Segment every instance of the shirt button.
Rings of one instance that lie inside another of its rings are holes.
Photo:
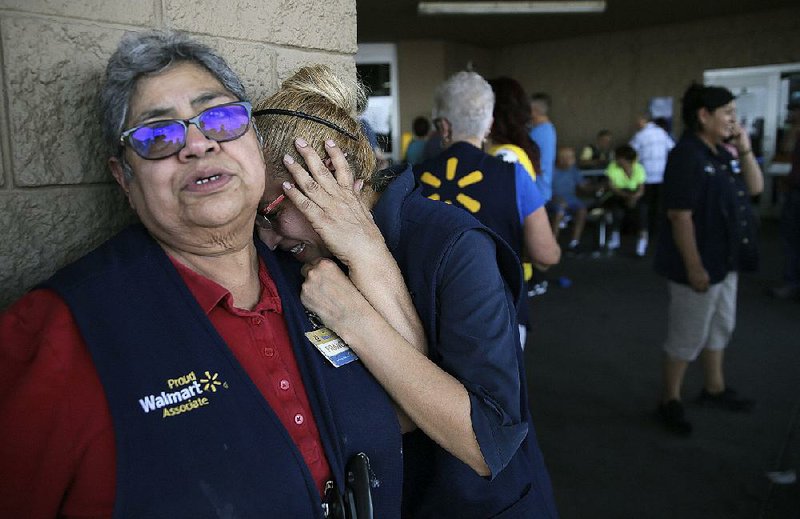
[[[744,196],[745,195],[744,191],[740,191],[742,190],[738,191],[738,195],[740,196]]]
[[[297,425],[302,425],[304,421],[304,419],[303,415],[298,413],[294,416],[294,420]]]
[[[289,381],[284,379],[280,381],[280,389],[284,390],[285,391],[289,389],[290,385]]]
[[[267,347],[263,349],[263,354],[267,357],[273,357],[274,355],[274,349],[269,347]]]
[[[259,316],[255,316],[250,318],[250,320],[252,324],[257,326],[258,325],[262,324],[263,320],[263,318]]]
[[[742,241],[743,244],[747,244],[749,243],[749,239],[748,238],[744,238]]]

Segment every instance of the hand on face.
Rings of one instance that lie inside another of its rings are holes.
[[[350,280],[332,260],[321,259],[311,263],[306,263],[301,271],[305,278],[301,291],[301,300],[304,306],[319,316],[323,323],[338,333],[341,333],[348,319],[362,315],[357,309],[360,304],[368,304],[366,300]]]
[[[306,170],[287,155],[284,159],[284,164],[294,179],[296,184],[284,183],[284,192],[294,205],[305,217],[323,241],[328,250],[346,265],[350,266],[364,255],[372,254],[374,246],[385,248],[382,236],[374,222],[371,214],[360,198],[360,182],[354,183],[353,176],[342,152],[333,141],[326,141],[326,148],[330,161],[330,170],[312,148],[303,139],[298,139],[295,146],[305,161],[310,171]]]
[[[732,126],[731,132],[732,138],[731,142],[740,152],[744,152],[751,149],[751,143],[749,135],[747,131],[743,129],[738,121],[735,121]]]

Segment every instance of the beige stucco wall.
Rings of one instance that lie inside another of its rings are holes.
[[[414,41],[401,41],[397,43],[398,88],[399,92],[400,128],[401,132],[410,132],[414,118],[419,116],[430,117],[431,113],[433,93],[437,85],[444,80],[445,47],[444,42],[438,41],[416,40]]]
[[[656,96],[673,96],[675,115],[679,121],[679,97],[692,80],[702,80],[704,70],[710,69],[800,62],[800,7],[764,12],[741,17],[719,18],[698,22],[661,26],[654,29],[609,33],[493,49],[436,41],[406,41],[397,43],[400,78],[400,105],[402,128],[407,132],[414,116],[429,113],[433,90],[438,83],[470,62],[476,71],[487,77],[506,75],[519,79],[528,92],[545,91],[553,97],[552,117],[558,128],[560,144],[581,145],[592,140],[598,129],[611,128],[620,144],[631,135],[635,116],[645,108],[649,99]]]
[[[546,91],[554,97],[552,118],[558,127],[560,143],[576,145],[592,140],[597,130],[603,127],[611,129],[617,141],[624,142],[633,131],[633,120],[637,113],[645,108],[649,99],[655,96],[673,96],[676,123],[680,118],[680,96],[692,80],[702,81],[704,70],[710,69],[800,62],[800,7],[765,12],[742,17],[722,18],[649,29],[577,38],[506,48],[496,53],[497,69],[519,79],[529,92]]]
[[[241,76],[254,100],[275,90],[281,80],[302,64],[325,63],[344,74],[355,74],[353,55],[356,49],[356,0],[331,0],[321,10],[316,0],[263,0],[259,1],[169,0],[128,1],[116,0],[1,0],[0,5],[0,185],[0,310],[67,262],[88,251],[134,218],[106,169],[96,110],[96,96],[106,61],[125,31],[141,31],[153,28],[172,28],[186,31],[219,50]]]
[[[433,97],[436,87],[451,75],[469,67],[488,78],[494,73],[493,51],[471,45],[433,40],[409,40],[397,42],[398,83],[401,132],[410,132],[414,118],[418,116],[430,117]]]

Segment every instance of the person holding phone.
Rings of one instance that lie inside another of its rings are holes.
[[[704,388],[695,400],[697,404],[737,412],[750,411],[754,402],[743,397],[726,384],[723,367],[724,352],[731,338],[735,325],[738,271],[755,269],[757,260],[756,223],[749,199],[763,190],[763,175],[754,157],[749,137],[737,122],[734,96],[727,88],[692,84],[683,95],[682,117],[686,131],[668,157],[663,184],[666,221],[658,240],[655,262],[655,271],[667,278],[669,287],[668,329],[663,364],[663,392],[657,409],[658,417],[667,430],[680,435],[690,435],[693,426],[686,418],[681,400],[681,387],[688,365],[702,354]],[[738,151],[738,160],[723,145],[728,138]]]

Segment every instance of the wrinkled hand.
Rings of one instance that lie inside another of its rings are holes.
[[[322,259],[316,262],[303,265],[301,271],[305,279],[301,289],[301,301],[305,307],[316,314],[326,326],[340,334],[343,328],[353,319],[358,319],[362,312],[358,311],[361,305],[369,304],[350,280],[332,260]]]
[[[284,163],[295,181],[294,185],[287,183],[283,185],[285,194],[304,215],[332,253],[346,265],[350,266],[361,257],[373,253],[376,247],[385,248],[382,235],[374,222],[370,211],[362,202],[360,198],[361,181],[354,182],[352,173],[344,155],[331,139],[325,145],[329,158],[330,166],[326,166],[316,152],[302,139],[296,139],[296,147],[310,171],[306,170],[288,155],[284,157]]]
[[[710,279],[708,273],[704,267],[699,267],[687,270],[688,281],[691,288],[697,292],[704,292],[708,291]]]

